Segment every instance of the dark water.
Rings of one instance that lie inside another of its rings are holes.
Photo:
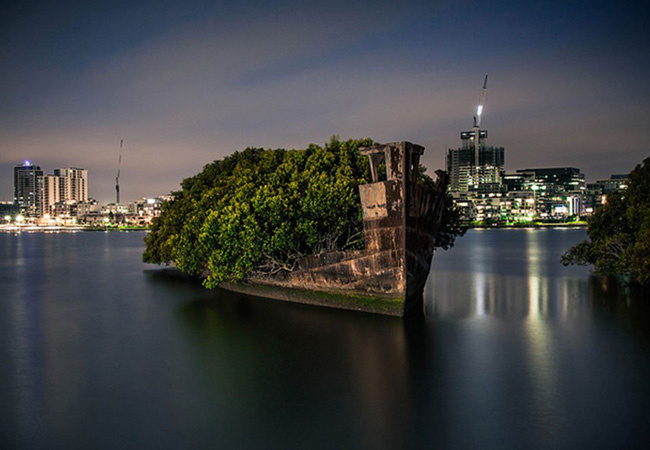
[[[62,449],[343,448],[650,448],[650,315],[640,295],[590,277],[587,268],[563,268],[558,261],[562,251],[585,236],[583,230],[492,230],[469,232],[452,251],[437,253],[426,294],[430,317],[424,322],[406,322],[399,319],[260,300],[223,292],[210,292],[169,272],[140,263],[143,233],[0,234],[0,448]]]

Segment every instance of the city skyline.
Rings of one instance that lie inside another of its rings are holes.
[[[125,140],[120,187],[124,200],[177,191],[181,179],[198,173],[204,165],[248,146],[302,148],[311,143],[323,144],[333,134],[344,139],[370,137],[381,142],[408,140],[427,147],[422,161],[431,171],[445,167],[446,149],[458,147],[458,130],[470,129],[484,74],[491,74],[482,127],[490,131],[490,145],[507,148],[506,172],[525,167],[579,167],[591,181],[630,171],[649,154],[644,125],[650,117],[649,96],[650,55],[647,22],[649,6],[641,2],[577,2],[521,4],[517,2],[440,2],[433,6],[423,3],[346,3],[250,2],[246,4],[195,2],[161,7],[147,1],[136,5],[119,2],[109,6],[46,2],[35,5],[13,4],[1,18],[0,119],[0,200],[12,199],[11,168],[27,159],[43,167],[86,167],[94,176],[88,195],[104,203],[114,201],[119,142]]]

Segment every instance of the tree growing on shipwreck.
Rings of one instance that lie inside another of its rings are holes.
[[[358,250],[364,248],[363,221],[358,186],[371,180],[368,158],[359,155],[359,148],[374,145],[371,139],[340,141],[333,137],[323,148],[313,144],[303,150],[270,150],[250,148],[209,164],[196,176],[183,180],[182,190],[173,193],[173,200],[165,203],[161,215],[153,222],[150,234],[145,238],[146,248],[143,257],[145,263],[172,264],[187,274],[204,277],[204,286],[212,288],[223,282],[237,282],[252,277],[294,271],[301,257],[339,250]],[[456,237],[465,233],[450,199],[446,198],[441,227],[436,237],[436,248],[451,249]],[[421,170],[417,183],[433,185],[434,181]]]

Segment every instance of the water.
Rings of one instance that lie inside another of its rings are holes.
[[[0,448],[84,449],[333,448],[650,448],[650,314],[638,292],[628,292],[590,276],[586,267],[563,268],[558,262],[561,252],[584,237],[584,230],[471,230],[450,252],[438,252],[425,294],[430,316],[421,322],[256,299],[220,291],[208,291],[170,271],[140,263],[143,233],[0,233]]]

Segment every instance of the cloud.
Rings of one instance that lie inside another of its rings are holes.
[[[134,44],[98,54],[73,70],[47,61],[37,64],[41,73],[26,78],[41,83],[50,69],[54,77],[49,89],[37,88],[33,97],[7,93],[5,108],[0,107],[0,163],[7,167],[29,156],[47,169],[67,165],[84,166],[90,170],[91,194],[103,201],[112,200],[119,139],[126,139],[121,196],[126,200],[176,190],[181,179],[199,171],[204,164],[247,146],[303,147],[312,142],[323,143],[333,134],[348,137],[371,137],[379,141],[410,140],[427,146],[424,163],[433,168],[444,167],[445,148],[459,146],[459,131],[470,128],[484,73],[490,72],[488,99],[483,119],[493,145],[506,146],[506,166],[512,169],[533,165],[592,165],[587,155],[605,154],[615,148],[620,158],[608,164],[593,165],[588,177],[604,177],[606,171],[621,172],[643,151],[648,108],[643,102],[646,71],[626,55],[612,58],[629,66],[607,66],[608,54],[583,56],[578,45],[545,46],[536,40],[534,50],[507,40],[498,29],[479,42],[458,32],[460,10],[443,5],[442,9],[428,10],[389,4],[352,6],[344,3],[302,6],[296,3],[244,11],[240,8],[217,10],[202,17],[182,21]],[[0,70],[8,78],[28,73],[14,65],[9,72]],[[10,199],[10,179],[0,192]],[[481,22],[488,30],[500,24]]]

